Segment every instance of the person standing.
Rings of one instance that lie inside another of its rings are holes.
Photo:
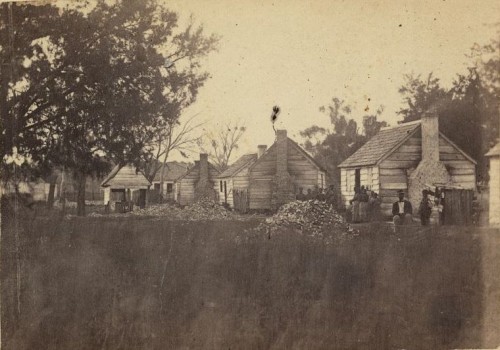
[[[306,196],[302,187],[300,187],[299,190],[299,192],[296,196],[296,200],[300,201],[304,201],[306,198]]]
[[[405,191],[402,190],[398,191],[398,197],[399,197],[398,201],[394,202],[392,207],[393,221],[395,225],[408,225],[412,223],[412,214],[413,210],[410,202],[404,198],[404,192]]]
[[[372,191],[371,194],[369,201],[369,220],[373,222],[378,222],[382,221],[381,206],[381,201],[376,192]]]
[[[429,193],[425,188],[422,192],[422,197],[419,208],[420,217],[422,226],[426,226],[429,225],[431,213],[432,213],[432,208],[433,206],[431,201],[429,198]]]
[[[359,188],[355,188],[355,193],[353,199],[350,201],[352,209],[352,222],[354,223],[358,223],[360,220],[359,210],[360,198],[360,192]]]
[[[325,195],[323,192],[323,188],[319,188],[318,193],[316,197],[317,200],[320,201],[324,202],[326,200],[326,196]]]
[[[361,222],[365,222],[368,221],[368,203],[369,199],[366,188],[363,186],[361,186],[359,197],[359,218]]]

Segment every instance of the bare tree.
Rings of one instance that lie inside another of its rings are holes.
[[[145,163],[145,172],[147,177],[151,182],[160,170],[160,194],[163,194],[163,190],[164,177],[168,166],[167,161],[173,151],[179,152],[183,157],[187,157],[187,153],[193,152],[193,147],[198,144],[201,136],[195,136],[195,131],[205,124],[197,120],[199,114],[195,114],[183,123],[177,120],[169,122],[156,136],[151,146],[155,149],[151,160]]]
[[[209,135],[209,146],[207,150],[201,143],[200,146],[204,152],[209,153],[210,158],[219,171],[224,171],[227,167],[234,150],[238,149],[238,143],[246,130],[246,127],[238,122],[233,123],[235,124],[226,124],[218,130]]]

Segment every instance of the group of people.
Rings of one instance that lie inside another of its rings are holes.
[[[436,207],[439,213],[439,222],[441,225],[444,221],[444,202],[445,204],[444,192],[439,188],[437,186],[435,191],[424,189],[422,192],[422,197],[419,205],[418,212],[420,216],[421,225],[426,226],[430,224],[430,220],[434,206]],[[404,191],[400,190],[398,193],[399,201],[394,202],[392,207],[393,221],[395,225],[406,225],[413,222],[413,209],[410,201],[406,200],[404,197]],[[430,199],[431,195],[434,199]]]
[[[380,221],[382,220],[381,207],[381,201],[377,193],[373,191],[369,191],[363,186],[355,189],[355,194],[353,198],[350,202],[351,206],[352,220],[353,223]]]
[[[296,200],[302,201],[311,200],[317,200],[326,202],[335,205],[336,203],[336,198],[334,186],[331,185],[325,190],[316,186],[314,189],[308,188],[306,193],[302,187],[300,187],[298,192],[296,195]]]

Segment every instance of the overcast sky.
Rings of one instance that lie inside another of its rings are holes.
[[[203,23],[207,33],[218,33],[221,37],[219,52],[212,53],[205,66],[212,76],[200,92],[197,102],[186,112],[186,116],[199,112],[206,119],[210,119],[209,128],[233,119],[240,119],[249,129],[237,155],[255,150],[258,144],[271,144],[274,138],[270,118],[272,106],[278,104],[282,110],[277,127],[288,129],[290,137],[302,142],[298,132],[311,125],[328,125],[328,118],[318,111],[319,107],[328,104],[333,96],[343,98],[355,108],[353,115],[361,118],[366,107],[373,111],[380,105],[386,106],[382,118],[393,125],[400,119],[395,113],[402,104],[398,89],[403,84],[403,75],[412,72],[425,75],[431,72],[441,79],[444,86],[449,86],[456,74],[465,72],[469,59],[465,56],[474,43],[486,43],[497,34],[494,23],[499,21],[500,1],[421,1],[398,1],[394,0],[376,1],[355,0],[341,1],[328,1],[182,0],[168,0],[167,6],[178,12],[184,21],[192,13],[198,23]]]

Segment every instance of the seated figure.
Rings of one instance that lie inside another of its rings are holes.
[[[407,200],[404,199],[404,191],[400,190],[398,193],[399,200],[393,203],[392,211],[393,217],[393,221],[395,225],[407,225],[412,223],[412,211],[413,211],[411,203]]]

